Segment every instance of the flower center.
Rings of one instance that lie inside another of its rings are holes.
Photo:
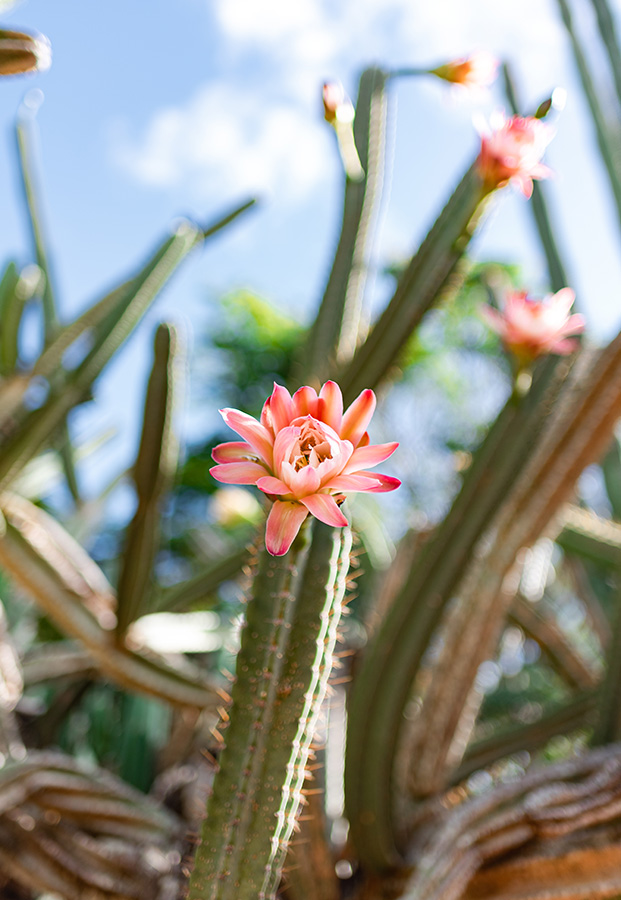
[[[307,421],[301,425],[299,438],[292,449],[291,462],[297,471],[306,466],[310,465],[316,468],[324,460],[332,458],[332,449],[330,443],[325,434],[315,422]]]

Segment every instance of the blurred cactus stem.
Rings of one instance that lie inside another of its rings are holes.
[[[576,66],[589,107],[601,156],[607,171],[617,211],[618,218],[621,222],[621,174],[617,151],[617,141],[614,130],[607,118],[601,100],[601,96],[588,63],[580,32],[574,25],[571,7],[566,0],[557,0],[562,20],[570,40]]]
[[[360,341],[366,337],[367,327],[363,311],[365,291],[371,264],[371,256],[379,205],[381,201],[385,170],[387,105],[386,74],[373,66],[361,74],[354,121],[348,125],[363,175],[359,180],[346,176],[341,231],[332,267],[318,313],[309,336],[309,343],[299,364],[305,377],[315,376],[321,380],[328,377],[338,365],[343,365],[351,359]],[[332,111],[334,86],[328,84],[324,89],[324,110],[327,119],[336,113]]]
[[[400,277],[394,295],[373,326],[366,340],[358,348],[350,362],[345,365],[338,378],[346,403],[350,403],[365,387],[375,388],[395,364],[401,350],[428,310],[434,303],[454,272],[476,230],[490,193],[484,187],[476,161],[467,171],[419,248]]]
[[[189,888],[188,900],[267,900],[276,896],[287,846],[303,801],[302,788],[309,750],[329,678],[351,549],[350,529],[335,529],[314,521],[312,543],[307,551],[304,546],[306,526],[288,553],[280,558],[261,552],[237,662],[237,671],[224,749],[211,796]]]
[[[0,29],[0,76],[15,75],[38,71],[44,71],[51,66],[51,46],[49,40],[43,35]]]
[[[552,224],[544,187],[535,182],[533,189],[531,208],[535,223],[546,260],[550,287],[556,292],[571,283]],[[515,115],[519,115],[521,111],[513,75],[509,65],[504,62],[502,69],[505,95],[510,108]],[[543,119],[553,110],[560,110],[564,103],[564,92],[557,88],[551,95],[539,105],[534,118]]]

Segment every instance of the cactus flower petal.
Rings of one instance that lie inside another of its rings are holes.
[[[285,495],[290,493],[290,487],[281,480],[273,476],[268,475],[259,478],[255,485],[265,493],[275,495]]]
[[[348,474],[354,472],[374,466],[386,460],[394,453],[398,446],[397,442],[375,445],[370,445],[363,447],[358,447],[354,452],[344,470],[344,474]]]
[[[248,442],[251,446],[267,464],[271,464],[272,458],[272,439],[267,429],[253,417],[234,409],[226,409],[219,410],[227,425]]]
[[[372,417],[376,406],[376,400],[374,392],[366,388],[350,406],[344,414],[340,431],[341,437],[350,440],[355,448],[363,436]]]
[[[212,471],[213,476],[220,482],[230,484],[256,484],[257,480],[267,474],[265,467],[257,463],[249,462],[239,462],[237,463],[231,463],[221,464],[215,467]]]
[[[294,411],[291,397],[288,390],[282,386],[274,384],[274,389],[269,402],[269,408],[271,413],[272,425],[275,433],[289,424],[294,416]]]
[[[318,398],[315,389],[309,386],[303,386],[295,392],[292,398],[296,416],[310,415],[317,418],[317,410]]]
[[[367,429],[377,401],[372,390],[364,390],[343,415],[342,392],[336,383],[327,381],[318,393],[310,386],[301,387],[292,397],[285,388],[277,384],[263,407],[260,422],[245,413],[231,409],[220,410],[224,419],[244,440],[220,444],[212,451],[216,465],[210,470],[216,480],[227,483],[254,484],[273,501],[266,526],[266,548],[274,555],[281,555],[287,552],[308,513],[331,526],[342,527],[349,523],[339,507],[347,492],[382,492],[395,490],[401,483],[394,477],[364,471],[388,458],[398,446],[396,442],[371,446]]]
[[[321,389],[317,411],[317,417],[327,424],[331,426],[335,431],[339,432],[341,425],[343,413],[343,400],[340,388],[334,381],[327,381]]]
[[[315,517],[326,524],[338,527],[342,527],[348,524],[348,520],[340,510],[336,502],[332,496],[328,494],[314,494],[303,498],[300,501],[308,510]]]
[[[377,484],[368,490],[372,493],[378,493],[389,492],[399,487],[401,483],[400,480],[392,476],[388,476],[380,473],[373,473],[373,477]]]
[[[337,492],[373,492],[380,483],[379,477],[374,474],[372,475],[353,474],[349,475],[344,474],[337,476],[325,485],[326,489]]]
[[[550,352],[559,355],[568,355],[578,348],[578,341],[569,338],[565,338],[558,341],[553,344],[550,349]]]
[[[212,458],[218,463],[227,463],[243,461],[257,461],[257,454],[247,442],[227,442],[216,446],[212,451]]]
[[[267,520],[266,531],[266,547],[269,553],[275,556],[284,555],[289,549],[307,515],[306,507],[296,502],[275,500]]]

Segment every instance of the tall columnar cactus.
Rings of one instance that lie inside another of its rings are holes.
[[[263,550],[248,606],[232,694],[231,721],[225,732],[226,746],[219,767],[191,877],[189,897],[193,900],[273,897],[278,886],[285,853],[303,799],[301,791],[308,754],[330,674],[348,568],[351,537],[348,528],[338,531],[317,521],[314,526],[312,544],[307,552],[295,546],[284,557],[274,557]]]
[[[387,75],[379,69],[373,68],[365,71],[361,77],[353,133],[362,169],[362,177],[355,179],[348,176],[345,184],[342,227],[333,265],[321,304],[310,334],[310,344],[304,363],[306,370],[318,377],[324,377],[353,355],[360,338],[364,336],[363,307],[364,292],[369,270],[373,233],[382,193],[386,149]]]
[[[331,668],[351,544],[347,520],[338,507],[347,491],[385,492],[398,487],[397,479],[361,470],[391,456],[396,444],[370,446],[366,430],[376,402],[372,391],[366,391],[344,412],[339,386],[327,381],[319,394],[307,385],[292,396],[277,384],[264,406],[260,422],[236,410],[222,410],[223,417],[246,441],[223,443],[214,449],[214,476],[225,483],[254,483],[273,500],[266,527],[266,545],[249,605],[236,671],[226,744],[209,807],[190,888],[190,898],[275,897],[284,856],[300,805],[305,765]],[[309,512],[317,519],[308,555],[295,571],[299,533]],[[335,533],[334,525],[347,530]]]

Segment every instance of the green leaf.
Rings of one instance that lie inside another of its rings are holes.
[[[602,467],[606,489],[615,519],[621,520],[621,445],[618,438],[615,437],[608,452],[602,462]]]

